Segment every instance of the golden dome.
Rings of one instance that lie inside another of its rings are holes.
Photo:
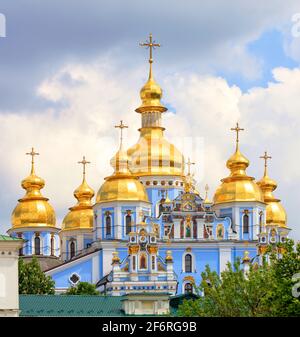
[[[12,213],[11,220],[12,228],[37,227],[55,227],[56,219],[55,212],[51,205],[48,202],[48,198],[43,197],[40,191],[45,185],[45,181],[39,177],[35,174],[34,165],[34,156],[39,154],[34,152],[33,148],[30,154],[32,157],[31,168],[31,172],[29,176],[22,180],[21,187],[27,191],[24,197],[18,200],[19,202]]]
[[[240,201],[254,201],[263,202],[263,197],[262,193],[260,189],[254,181],[254,178],[247,175],[246,169],[249,165],[249,160],[240,152],[238,144],[238,138],[237,136],[236,149],[235,153],[228,159],[226,166],[231,172],[229,176],[221,180],[221,185],[217,189],[214,196],[213,200],[215,204],[231,202]],[[233,130],[243,130],[238,127]]]
[[[111,160],[111,165],[114,169],[114,174],[106,178],[104,183],[100,188],[97,194],[96,201],[98,203],[116,201],[140,201],[149,202],[148,197],[146,191],[144,187],[137,177],[134,177],[129,170],[128,165],[128,157],[126,152],[123,148],[122,142],[121,141],[120,149],[116,154]]]
[[[262,190],[264,201],[266,204],[266,224],[276,224],[282,227],[286,227],[287,221],[287,217],[286,212],[280,201],[281,200],[274,197],[273,192],[277,187],[277,182],[272,179],[268,176],[267,169],[267,159],[271,159],[270,158],[265,151],[264,156],[260,157],[265,160],[264,176],[261,180],[256,183],[260,188]]]
[[[62,224],[62,231],[72,230],[76,230],[80,229],[91,230],[93,229],[93,218],[92,199],[94,195],[94,191],[87,183],[85,179],[85,165],[90,162],[85,161],[85,157],[83,157],[83,161],[79,162],[83,164],[83,180],[80,186],[74,191],[74,195],[78,202],[75,206],[69,208],[69,213],[65,217]]]
[[[161,116],[163,112],[167,110],[160,101],[162,97],[162,90],[158,84],[154,81],[152,70],[152,46],[160,46],[152,41],[152,36],[150,33],[149,43],[142,44],[150,48],[150,57],[149,61],[150,67],[148,80],[141,90],[140,95],[142,102],[141,106],[135,110],[139,113],[141,113],[142,127],[139,129],[140,135],[138,142],[127,151],[129,158],[129,168],[132,173],[137,176],[165,175],[182,176],[184,173],[184,158],[180,151],[172,144],[165,139],[163,133],[164,129],[161,125]]]
[[[128,149],[127,153],[130,158],[129,167],[132,173],[137,176],[154,175],[161,175],[184,176],[184,158],[182,154],[174,145],[170,143],[164,138],[162,129],[158,128],[142,128],[140,131],[140,137],[137,144]]]

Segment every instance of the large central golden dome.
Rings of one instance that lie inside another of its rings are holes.
[[[146,190],[137,177],[134,177],[131,173],[128,168],[128,157],[126,152],[123,148],[122,142],[121,141],[120,149],[116,154],[111,160],[111,164],[114,169],[114,174],[106,178],[104,183],[100,188],[97,194],[96,201],[98,203],[116,201],[140,201],[149,202]]]
[[[238,139],[237,137],[236,149],[235,153],[228,159],[226,166],[231,172],[229,176],[221,180],[221,185],[217,189],[214,196],[213,200],[215,204],[230,202],[247,201],[254,201],[263,202],[263,196],[261,190],[255,182],[253,177],[248,176],[246,173],[246,169],[249,165],[249,160],[240,152],[238,144]]]
[[[55,227],[56,222],[56,218],[54,209],[48,202],[48,198],[43,197],[40,191],[45,185],[45,181],[41,178],[36,175],[34,168],[34,162],[32,158],[31,172],[30,175],[23,180],[21,184],[22,188],[26,190],[26,194],[23,198],[19,199],[19,202],[12,213],[11,220],[13,230],[17,228],[40,227]],[[33,156],[37,154],[33,148],[30,154]]]
[[[164,138],[164,129],[161,125],[161,115],[168,109],[161,104],[162,90],[154,79],[152,71],[152,54],[150,50],[150,57],[149,61],[150,67],[148,80],[141,90],[140,95],[142,103],[135,111],[141,114],[142,127],[139,129],[140,133],[140,137],[138,141],[135,145],[128,149],[127,153],[129,157],[129,167],[131,172],[137,176],[154,176],[158,175],[177,176],[184,176],[184,158],[181,152],[172,144]],[[150,40],[149,45],[151,51],[152,39],[152,35],[150,35]]]

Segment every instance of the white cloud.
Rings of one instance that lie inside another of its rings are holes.
[[[6,226],[9,222],[9,214],[22,194],[19,183],[29,171],[29,159],[23,154],[33,145],[41,154],[37,160],[37,173],[47,181],[43,194],[48,197],[57,211],[59,221],[75,201],[72,194],[81,181],[81,169],[77,162],[84,154],[92,163],[88,169],[88,182],[97,191],[106,176],[111,173],[109,161],[118,145],[118,133],[113,127],[121,118],[131,126],[125,134],[127,146],[132,144],[138,139],[139,115],[133,111],[139,105],[138,84],[144,76],[144,70],[138,69],[133,73],[123,71],[119,73],[108,60],[101,59],[96,63],[88,65],[82,64],[71,64],[64,67],[52,77],[45,80],[37,89],[37,94],[48,100],[64,103],[62,108],[51,109],[32,114],[25,111],[23,114],[5,113],[0,114],[0,156],[4,158],[1,169],[1,184],[9,193],[1,194]],[[201,194],[207,182],[211,187],[211,197],[221,178],[227,175],[226,161],[234,149],[234,134],[228,131],[238,120],[246,130],[241,136],[241,149],[251,162],[248,172],[259,179],[262,173],[263,165],[259,157],[266,148],[270,151],[273,157],[270,167],[270,175],[280,183],[275,195],[283,199],[289,215],[289,224],[294,230],[294,236],[299,238],[300,232],[297,228],[297,210],[299,199],[297,188],[300,182],[299,161],[297,154],[300,144],[298,133],[300,121],[300,103],[298,97],[300,86],[300,69],[276,68],[274,72],[274,82],[270,83],[267,88],[254,88],[244,95],[237,86],[229,86],[225,79],[220,77],[191,75],[178,73],[168,76],[160,83],[165,90],[164,100],[174,106],[176,110],[165,113],[163,119],[167,137],[180,147],[184,144],[194,143],[194,152],[185,147],[183,151],[198,163],[194,170]]]

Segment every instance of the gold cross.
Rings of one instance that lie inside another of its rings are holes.
[[[121,120],[119,125],[115,125],[115,128],[119,128],[120,130],[120,142],[122,145],[123,137],[123,130],[124,128],[128,128],[128,126],[124,124],[123,125],[123,120]]]
[[[88,161],[87,162],[84,155],[82,161],[79,161],[78,164],[82,164],[83,166],[83,177],[85,180],[86,169],[86,165],[92,163]]]
[[[26,155],[30,155],[32,157],[31,162],[31,173],[35,172],[34,171],[34,157],[37,155],[39,155],[39,153],[35,152],[34,148],[32,146],[31,152],[26,153]]]
[[[240,131],[244,131],[244,129],[239,127],[239,123],[237,121],[236,126],[235,128],[231,128],[231,130],[236,132],[236,142],[238,145],[239,139],[239,133]]]
[[[264,166],[267,167],[267,163],[268,159],[272,159],[272,157],[267,154],[267,151],[265,151],[263,156],[260,156],[260,158],[264,159]]]
[[[152,40],[152,34],[150,33],[149,37],[149,41],[144,42],[139,44],[140,46],[149,48],[150,52],[149,59],[149,63],[152,64],[153,62],[152,53],[153,49],[157,48],[155,47],[158,47],[162,46],[158,43],[154,43],[156,42]]]
[[[188,167],[188,175],[190,175],[190,169],[191,165],[195,165],[195,163],[190,161],[190,158],[188,158],[188,162],[186,164]]]

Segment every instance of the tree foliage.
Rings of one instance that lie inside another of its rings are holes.
[[[70,287],[65,294],[68,295],[99,295],[99,291],[96,290],[96,286],[87,282],[79,282],[76,286]]]
[[[54,294],[54,287],[55,283],[50,276],[46,276],[42,271],[36,257],[33,257],[29,263],[25,263],[23,259],[19,257],[19,294]]]
[[[294,275],[300,272],[300,243],[295,248],[292,240],[288,240],[285,244],[277,244],[276,249],[284,249],[285,253],[279,258],[277,253],[274,250],[274,246],[268,248],[268,253],[270,257],[269,264],[265,261],[260,265],[257,264],[251,265],[249,272],[245,275],[240,260],[236,261],[233,266],[229,263],[227,269],[221,273],[221,277],[207,266],[204,272],[201,274],[202,278],[201,284],[197,289],[203,296],[195,300],[187,300],[179,307],[178,314],[181,316],[206,316],[237,317],[278,316],[300,316],[300,298],[293,296],[292,289],[296,282],[292,280]]]

